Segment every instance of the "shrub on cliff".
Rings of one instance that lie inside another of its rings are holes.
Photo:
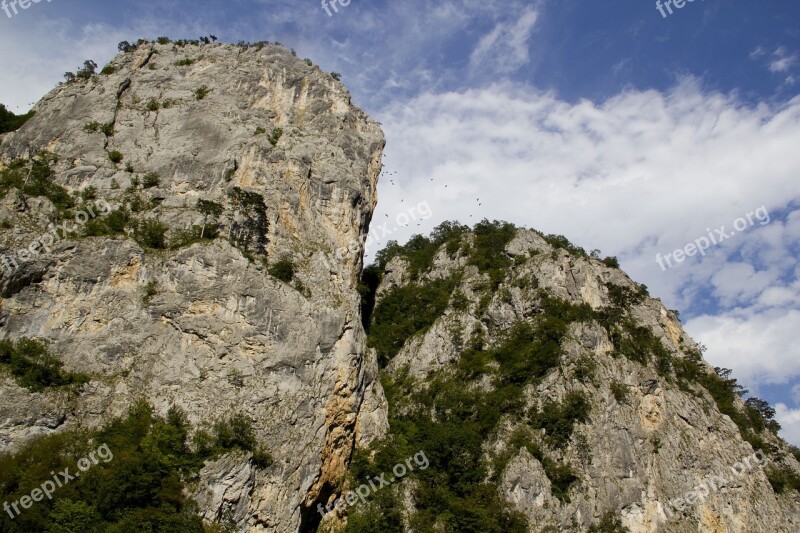
[[[0,104],[0,134],[16,130],[23,126],[28,120],[34,116],[35,112],[31,111],[23,115],[16,115],[10,111],[2,104]]]

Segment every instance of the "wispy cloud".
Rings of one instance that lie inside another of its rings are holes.
[[[800,242],[800,212],[786,211],[791,199],[798,197],[796,181],[800,171],[800,96],[784,105],[747,105],[733,94],[704,91],[696,80],[686,77],[668,91],[627,91],[601,103],[582,101],[571,104],[552,94],[504,81],[483,89],[425,94],[389,105],[377,115],[387,131],[387,171],[397,172],[394,186],[385,179],[381,184],[378,219],[402,209],[402,203],[429,200],[434,216],[427,226],[409,228],[395,237],[401,240],[449,218],[472,224],[484,217],[507,220],[552,233],[563,233],[579,245],[621,256],[623,267],[669,306],[682,309],[701,308],[705,314],[689,321],[689,331],[709,346],[708,356],[718,365],[733,368],[746,384],[778,382],[800,374],[796,333],[800,325],[800,267],[797,250]],[[696,257],[665,273],[654,262],[655,253],[672,250],[763,205],[776,216],[769,225],[755,227],[722,244],[701,259]]]
[[[788,71],[798,60],[798,54],[789,54],[784,47],[779,47],[770,55],[769,70],[774,73],[780,73]]]
[[[800,409],[792,409],[783,403],[779,403],[775,406],[776,414],[775,418],[782,426],[781,436],[788,441],[796,445],[800,445]]]
[[[528,63],[529,59],[529,41],[538,19],[538,12],[533,8],[528,8],[513,22],[498,22],[493,29],[478,42],[470,57],[470,65],[473,70],[477,70],[507,74],[511,73]]]

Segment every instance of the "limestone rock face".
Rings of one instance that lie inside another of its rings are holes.
[[[549,401],[562,401],[568,393],[582,392],[591,405],[587,422],[576,425],[569,443],[561,449],[543,447],[555,463],[569,466],[577,477],[566,498],[557,498],[541,462],[524,447],[511,444],[513,430],[526,424],[525,415],[503,419],[495,434],[484,443],[487,463],[500,453],[510,456],[497,480],[500,495],[528,518],[532,531],[586,531],[612,511],[632,533],[794,531],[800,529],[800,505],[797,493],[775,494],[761,465],[757,464],[752,445],[745,441],[731,418],[721,413],[707,389],[695,384],[683,389],[676,379],[668,379],[651,364],[642,364],[618,354],[607,330],[595,320],[572,323],[562,344],[563,354],[559,366],[525,390],[525,413]],[[413,388],[424,388],[436,374],[454,372],[467,339],[476,331],[483,332],[488,346],[498,345],[511,326],[519,321],[535,322],[543,307],[541,291],[575,305],[585,304],[596,312],[612,307],[611,285],[635,292],[643,290],[618,269],[609,267],[597,258],[572,253],[552,246],[536,231],[520,229],[503,251],[512,262],[496,291],[486,292],[487,276],[466,261],[462,249],[451,256],[443,248],[435,255],[431,269],[412,280],[407,260],[397,255],[386,265],[382,283],[377,290],[377,307],[394,290],[412,283],[423,284],[459,273],[455,294],[466,297],[457,304],[454,295],[440,317],[430,326],[408,339],[385,369],[393,378],[415,380]],[[699,347],[684,331],[674,312],[667,310],[658,299],[643,297],[627,311],[636,325],[648,329],[678,361]],[[771,462],[798,473],[800,466],[784,442],[765,431],[765,451]],[[700,485],[704,486],[681,511],[669,506],[678,498],[685,498]],[[487,377],[464,387],[487,387]],[[700,363],[705,372],[714,372],[705,362]],[[709,485],[723,475],[726,482]]]
[[[63,359],[67,370],[89,373],[92,379],[75,398],[26,391],[6,376],[0,377],[0,451],[14,450],[33,436],[79,425],[96,427],[125,412],[137,399],[146,398],[162,415],[173,404],[183,409],[195,426],[204,426],[238,411],[253,421],[258,439],[276,459],[272,467],[254,470],[248,457],[228,456],[203,470],[198,493],[204,518],[232,520],[240,531],[298,531],[303,510],[326,496],[344,475],[355,440],[367,442],[385,429],[385,413],[374,361],[366,356],[356,285],[362,264],[363,243],[375,204],[384,138],[379,126],[351,103],[348,91],[338,81],[277,46],[190,45],[183,47],[144,43],[112,60],[110,73],[61,85],[36,104],[36,116],[18,131],[0,137],[0,156],[4,165],[46,151],[56,156],[55,181],[73,193],[95,188],[96,200],[77,204],[76,213],[101,200],[116,208],[134,193],[145,207],[134,215],[166,224],[170,243],[191,226],[208,222],[197,208],[198,200],[215,201],[225,209],[216,222],[221,237],[169,250],[146,250],[130,237],[60,238],[15,269],[0,271],[0,338],[44,338]],[[13,225],[0,233],[0,254],[14,253],[46,233],[55,207],[45,198],[24,198],[13,190],[0,203],[0,217]],[[229,194],[237,188],[264,199],[266,230],[259,241],[247,241],[247,255],[228,238],[250,229]],[[268,268],[284,257],[294,263],[294,280],[288,284],[268,274]],[[158,181],[128,192],[132,177],[142,182],[148,174]],[[67,230],[80,230],[81,220],[69,220]],[[111,153],[119,152],[123,160],[112,163]]]
[[[457,278],[450,302],[433,324],[407,339],[385,369],[379,369],[375,349],[367,349],[358,284],[362,270],[363,246],[374,209],[384,138],[379,126],[351,103],[348,91],[336,80],[278,46],[142,44],[114,59],[103,74],[60,85],[35,106],[36,116],[16,132],[0,135],[0,165],[32,164],[42,151],[55,156],[53,180],[76,197],[75,218],[53,224],[60,210],[47,197],[29,197],[12,188],[0,201],[0,256],[15,255],[17,264],[0,268],[0,339],[45,339],[69,371],[87,373],[91,380],[76,391],[31,392],[0,372],[0,452],[13,451],[35,437],[75,427],[100,427],[144,398],[163,416],[173,404],[182,409],[197,429],[239,412],[253,423],[257,439],[275,459],[269,467],[257,466],[250,454],[237,451],[208,462],[187,487],[204,519],[238,531],[270,532],[315,531],[320,521],[317,504],[329,505],[343,493],[352,453],[391,433],[389,404],[380,379],[382,371],[425,389],[433,375],[455,371],[470,335],[479,335],[491,348],[518,322],[536,323],[546,304],[542,293],[598,313],[612,309],[616,295],[644,293],[622,271],[586,254],[574,254],[532,230],[519,230],[502,252],[510,266],[492,280],[464,252],[477,243],[475,234],[465,234],[466,247],[454,252],[443,246],[417,281],[410,262],[398,256],[387,265],[375,294],[377,303],[407,284]],[[563,447],[549,449],[539,427],[542,449],[520,444],[515,435],[527,416],[504,417],[481,448],[500,497],[527,517],[532,531],[585,531],[613,512],[631,532],[794,532],[800,528],[797,492],[775,493],[750,444],[703,386],[671,379],[662,369],[621,355],[608,329],[596,319],[571,322],[561,344],[558,366],[521,388],[525,414],[578,392],[588,398],[589,412]],[[674,314],[655,299],[641,296],[628,306],[626,317],[662,345],[676,362],[699,351]],[[124,204],[138,221],[164,224],[168,246],[143,247],[141,234],[82,237],[82,224]],[[769,461],[798,474],[800,466],[786,444],[765,431],[761,435]],[[402,507],[413,510],[416,481],[412,476],[398,488]],[[549,477],[554,464],[569,468],[576,478],[567,490]],[[484,391],[494,386],[488,374],[462,385]],[[688,504],[669,506],[705,483],[704,493]],[[348,514],[337,511],[323,526],[343,526]],[[197,238],[197,229],[219,233],[216,239]],[[219,213],[210,213],[199,201],[218,203]]]

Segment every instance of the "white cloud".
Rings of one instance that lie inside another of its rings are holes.
[[[795,405],[800,405],[800,384],[798,384],[793,387],[791,392],[793,401],[794,401]]]
[[[779,434],[788,442],[796,446],[800,446],[800,409],[790,409],[784,403],[779,403],[775,406],[776,412],[775,419],[781,424],[782,429]]]
[[[527,8],[514,22],[499,22],[493,29],[478,42],[470,57],[470,67],[474,70],[486,71],[507,74],[514,72],[529,61],[529,41],[539,15],[534,8]]]
[[[179,32],[197,36],[204,34],[197,27],[174,23],[158,18],[138,17],[136,24],[125,28],[114,27],[104,24],[89,24],[78,26],[67,19],[57,18],[46,18],[46,12],[38,19],[29,18],[19,20],[11,29],[0,33],[0,50],[14,50],[14,53],[0,54],[0,70],[3,80],[14,80],[14,83],[3,83],[0,89],[0,102],[6,103],[14,112],[27,111],[35,101],[55,87],[58,82],[63,80],[63,73],[79,69],[87,59],[95,60],[101,67],[117,54],[117,44],[124,40],[134,41],[138,38],[167,34],[174,35]]]
[[[386,179],[381,181],[377,219],[403,211],[401,206],[427,199],[435,216],[425,224],[402,229],[390,237],[402,241],[415,232],[424,232],[440,221],[454,219],[471,224],[485,218],[507,220],[550,233],[563,233],[577,244],[621,256],[623,267],[670,307],[714,309],[716,304],[742,309],[690,321],[688,330],[709,347],[708,355],[716,365],[730,367],[747,386],[783,381],[800,373],[796,332],[800,327],[798,262],[792,246],[797,246],[800,215],[793,214],[784,222],[779,214],[799,192],[796,185],[800,169],[800,96],[782,105],[746,105],[736,95],[702,91],[694,79],[684,79],[668,91],[626,91],[602,103],[562,101],[554,95],[505,82],[463,92],[428,93],[389,106],[377,115],[387,132],[387,172],[393,172],[394,186]],[[735,220],[764,206],[774,215],[767,226],[757,221],[727,240],[665,272],[658,267],[654,256],[671,252],[724,225],[729,233]]]
[[[766,383],[785,383],[793,377],[800,375],[800,360],[797,356],[800,351],[800,338],[796,335],[800,328],[800,311],[796,309],[773,309],[763,312],[755,312],[751,309],[743,309],[712,316],[705,315],[690,320],[686,325],[687,331],[695,337],[701,339],[709,348],[705,356],[711,364],[735,369],[735,376],[748,386],[755,386]]]
[[[789,54],[784,47],[780,47],[771,54],[771,58],[769,64],[769,70],[774,73],[786,72],[798,61],[798,54]]]

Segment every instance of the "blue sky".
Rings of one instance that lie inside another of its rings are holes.
[[[620,257],[623,268],[669,307],[679,310],[689,332],[707,347],[711,364],[728,367],[752,391],[776,404],[786,439],[800,445],[800,246],[800,3],[795,0],[696,0],[662,18],[655,1],[589,0],[396,2],[355,0],[328,16],[319,1],[264,0],[125,2],[54,0],[35,4],[9,18],[0,10],[0,101],[21,112],[89,57],[102,64],[115,54],[118,41],[160,36],[192,38],[214,33],[223,41],[279,41],[328,70],[341,72],[355,102],[383,124],[387,136],[386,165],[376,220],[391,222],[372,239],[370,256],[390,238],[401,240],[451,218],[471,224],[486,216],[567,236],[584,247]],[[662,270],[656,260],[720,228],[729,232],[741,217],[742,231],[673,267]],[[400,225],[410,206],[429,206],[431,216]],[[768,222],[753,218],[757,212],[769,213]]]

